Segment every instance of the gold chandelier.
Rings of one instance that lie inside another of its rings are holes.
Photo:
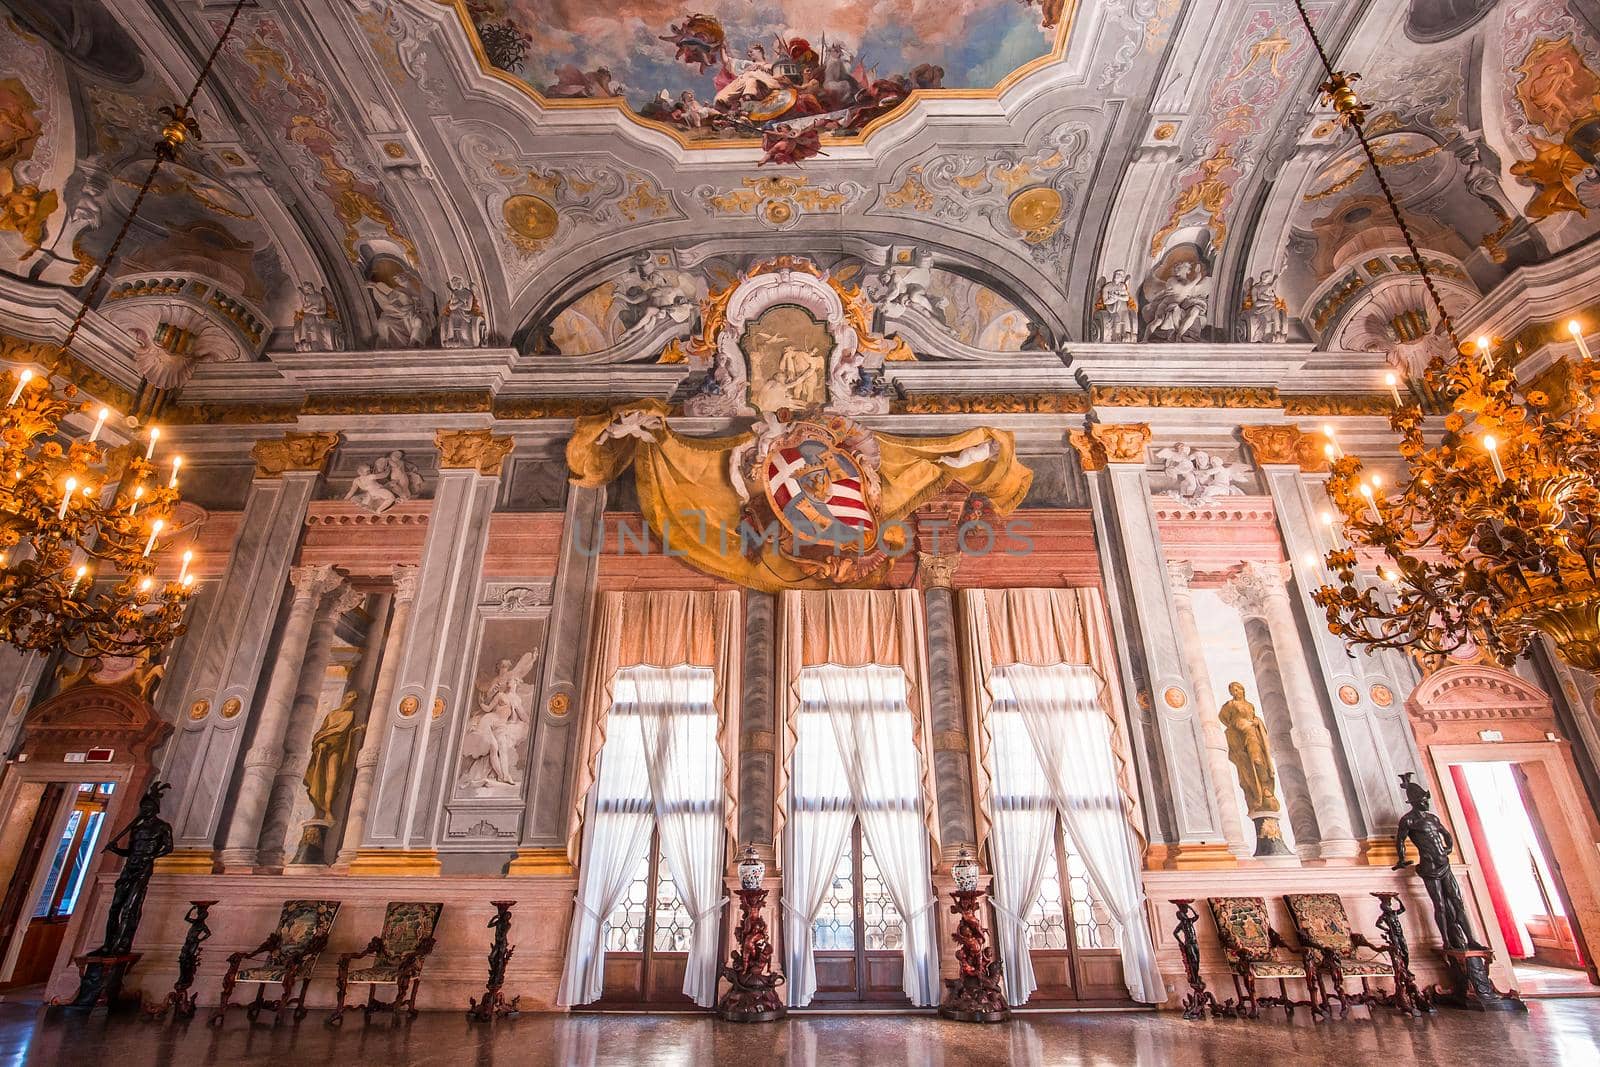
[[[156,587],[157,548],[163,531],[173,533],[181,457],[174,456],[165,482],[157,473],[154,453],[160,430],[150,426],[142,454],[136,443],[112,450],[99,441],[111,411],[101,406],[88,439],[64,439],[61,419],[76,410],[91,411],[70,383],[58,392],[48,377],[25,370],[4,376],[10,399],[0,414],[0,640],[30,652],[65,652],[88,660],[106,657],[151,657],[184,630],[183,612],[193,590],[192,553],[185,551],[177,577]],[[199,138],[191,109],[245,3],[239,0],[183,104],[160,109],[166,117],[148,174],[92,278],[59,350],[68,353],[158,173],[190,138]],[[95,583],[108,573],[118,578],[108,589]]]
[[[1341,515],[1326,562],[1337,580],[1312,592],[1333,633],[1352,646],[1401,649],[1436,657],[1480,645],[1508,666],[1539,635],[1549,636],[1561,658],[1576,668],[1600,671],[1600,412],[1600,364],[1591,358],[1579,322],[1568,323],[1576,351],[1564,396],[1554,396],[1518,382],[1513,361],[1493,337],[1462,345],[1363,128],[1365,109],[1351,85],[1360,75],[1335,71],[1299,0],[1300,16],[1329,76],[1321,88],[1344,124],[1355,132],[1452,346],[1429,361],[1418,390],[1446,411],[1441,431],[1417,399],[1403,399],[1396,378],[1388,381],[1396,404],[1389,423],[1397,434],[1406,472],[1392,488],[1330,442],[1329,496]],[[1362,552],[1383,556],[1376,588],[1357,579]]]

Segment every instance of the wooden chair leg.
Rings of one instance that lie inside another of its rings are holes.
[[[407,1008],[408,1014],[408,1018],[415,1019],[419,1014],[416,1006],[416,1002],[420,986],[420,977],[414,977],[411,982]]]
[[[1294,1013],[1294,1002],[1287,992],[1286,980],[1283,978],[1277,978],[1280,989],[1280,995],[1287,1019],[1292,1021]]]
[[[294,1016],[295,1021],[303,1020],[309,1012],[305,1004],[308,989],[312,976],[308,971],[301,980],[299,994],[295,1001]]]

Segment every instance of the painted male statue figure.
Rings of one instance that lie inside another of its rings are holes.
[[[1450,853],[1454,846],[1453,837],[1430,808],[1431,793],[1412,779],[1411,771],[1399,775],[1411,807],[1399,820],[1396,835],[1398,861],[1392,869],[1400,870],[1413,865],[1406,857],[1408,840],[1417,849],[1418,857],[1415,867],[1427,890],[1433,906],[1435,920],[1448,949],[1481,951],[1486,948],[1475,939],[1458,883],[1450,866]]]
[[[154,780],[141,798],[139,815],[105,845],[105,851],[126,858],[115,885],[107,919],[105,942],[91,955],[102,956],[118,956],[129,953],[139,924],[148,885],[156,860],[174,851],[171,825],[159,815],[163,793],[171,786]]]

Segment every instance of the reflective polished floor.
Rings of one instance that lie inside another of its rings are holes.
[[[37,1008],[0,1003],[0,1067],[25,1064],[124,1067],[164,1064],[198,1067],[268,1064],[350,1067],[354,1065],[484,1067],[558,1064],[579,1067],[644,1064],[656,1067],[699,1065],[826,1067],[899,1067],[903,1065],[1185,1065],[1227,1067],[1246,1064],[1473,1065],[1561,1067],[1600,1064],[1600,1000],[1536,1000],[1525,1017],[1451,1012],[1416,1021],[1384,1015],[1370,1021],[1355,1014],[1347,1022],[1186,1022],[1172,1013],[1022,1015],[1006,1024],[985,1027],[952,1023],[925,1015],[806,1016],[771,1025],[738,1026],[695,1016],[601,1015],[526,1015],[489,1026],[470,1023],[462,1016],[436,1012],[397,1026],[382,1018],[368,1025],[355,1013],[340,1031],[329,1030],[316,1012],[299,1025],[249,1024],[241,1013],[218,1031],[204,1026],[204,1014],[188,1025],[90,1017],[85,1020],[39,1019]]]

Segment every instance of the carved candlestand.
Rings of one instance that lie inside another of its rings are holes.
[[[956,1021],[985,1023],[1002,1022],[1010,1017],[1002,982],[1002,968],[993,948],[985,944],[986,934],[977,916],[984,894],[981,889],[956,889],[950,893],[953,903],[949,911],[960,918],[952,937],[959,946],[956,956],[960,967],[960,977],[945,980],[946,994],[939,1008],[939,1015]]]
[[[491,901],[497,912],[486,926],[495,931],[494,940],[488,955],[488,974],[483,999],[470,998],[468,1017],[477,1021],[488,1022],[500,1017],[517,1015],[520,996],[507,1000],[502,993],[506,967],[516,948],[506,943],[511,920],[510,911],[516,901]]]
[[[219,902],[215,900],[191,901],[191,907],[185,917],[189,929],[178,956],[178,975],[173,988],[159,1004],[146,1008],[146,1016],[153,1020],[164,1019],[170,1009],[174,1019],[191,1019],[196,1013],[196,996],[189,992],[194,982],[202,953],[201,945],[212,936],[207,923],[209,908]]]
[[[760,888],[742,888],[736,891],[740,901],[740,920],[733,934],[739,945],[732,951],[729,963],[722,968],[720,976],[729,982],[730,988],[717,1005],[718,1014],[727,1021],[749,1023],[773,1021],[784,1015],[784,1008],[776,987],[784,982],[784,976],[771,972],[772,948],[766,921],[761,914],[769,892]]]
[[[1220,1002],[1208,989],[1200,971],[1200,957],[1196,924],[1199,915],[1192,908],[1193,899],[1173,899],[1177,913],[1178,923],[1173,932],[1183,956],[1186,976],[1190,991],[1181,1003],[1184,1019],[1202,1019],[1208,1012],[1213,1017],[1237,1018],[1240,1010],[1232,997]]]

